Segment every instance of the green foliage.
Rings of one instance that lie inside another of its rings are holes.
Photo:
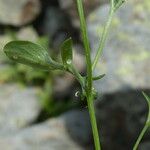
[[[4,51],[9,58],[19,63],[20,63],[31,66],[35,68],[39,68],[48,71],[57,69],[61,70],[65,70],[73,74],[79,82],[81,84],[82,92],[81,96],[82,95],[86,97],[90,116],[93,134],[94,139],[95,147],[96,150],[100,150],[101,148],[100,143],[97,126],[93,101],[96,98],[97,92],[93,87],[93,80],[97,80],[103,78],[104,76],[105,75],[101,75],[97,77],[93,77],[93,72],[92,72],[96,65],[98,61],[100,55],[105,43],[108,30],[110,26],[114,11],[121,4],[121,0],[115,1],[111,0],[112,4],[111,11],[108,22],[107,23],[103,33],[102,40],[100,43],[101,44],[99,49],[95,60],[94,59],[94,64],[92,67],[91,53],[90,55],[91,50],[86,27],[86,23],[84,13],[83,7],[82,0],[77,0],[77,6],[79,14],[80,20],[81,29],[83,41],[87,66],[87,73],[86,77],[83,77],[74,66],[72,60],[73,56],[72,55],[72,39],[70,38],[63,42],[62,46],[61,47],[61,55],[63,64],[58,63],[52,60],[47,51],[42,47],[36,44],[26,41],[13,41],[9,43],[4,47]],[[49,81],[48,79],[46,83],[45,81],[45,91],[49,91],[50,85]],[[48,92],[43,96],[49,97],[52,95]],[[43,104],[47,104],[43,107],[45,107],[48,105],[46,102]],[[35,76],[34,73],[33,76]]]
[[[70,100],[56,102],[55,98],[54,100],[53,97],[52,93],[53,85],[53,80],[55,76],[62,74],[62,73],[61,69],[60,71],[51,72],[51,70],[49,71],[44,71],[40,69],[36,68],[29,67],[25,65],[18,63],[15,62],[8,59],[2,54],[4,53],[0,53],[0,60],[4,65],[4,67],[0,69],[0,83],[13,82],[17,82],[17,83],[22,85],[23,86],[38,86],[39,90],[38,95],[39,99],[39,103],[40,102],[44,112],[49,116],[54,116],[59,114],[71,108],[76,106],[70,102]],[[49,48],[49,42],[47,37],[42,37],[39,37],[36,42],[44,48],[44,50],[48,50]],[[10,29],[9,32],[9,36],[11,32],[12,33],[13,33],[13,39],[18,40],[17,38],[14,38],[15,37],[15,32],[13,32]],[[57,59],[56,56],[55,59]],[[48,85],[49,83],[49,87]]]
[[[115,8],[115,12],[120,6],[121,8],[122,4],[126,1],[124,0],[120,0],[116,3]]]
[[[110,0],[112,9],[115,11],[127,0]]]
[[[38,44],[44,48],[44,49],[48,50],[49,48],[49,41],[47,36],[42,36],[38,38],[36,42],[38,43],[36,44]]]
[[[16,62],[31,66],[32,67],[44,70],[51,70],[60,69],[61,67],[62,66],[52,60],[49,55],[47,51],[42,47],[38,45],[28,41],[11,41],[13,42],[10,42],[4,47],[4,51],[8,57],[12,60],[16,61]]]
[[[105,77],[105,74],[100,75],[92,78],[94,79],[92,80],[100,80]]]
[[[97,91],[93,87],[93,80],[98,80],[102,79],[105,75],[101,75],[93,78],[93,71],[96,66],[104,48],[108,33],[115,11],[126,1],[124,0],[110,0],[111,5],[109,13],[108,21],[107,21],[102,34],[100,44],[98,49],[93,64],[91,58],[91,50],[87,32],[82,0],[77,0],[77,6],[80,19],[80,23],[82,35],[86,61],[87,67],[87,74],[84,78],[74,66],[72,61],[73,57],[72,50],[72,39],[70,38],[63,42],[61,46],[61,50],[62,64],[59,63],[52,60],[48,53],[45,49],[47,49],[48,45],[45,39],[41,39],[42,43],[46,42],[47,46],[43,48],[39,45],[26,41],[13,41],[9,43],[4,47],[4,51],[8,57],[12,60],[16,61],[16,62],[31,66],[35,68],[41,68],[39,69],[50,71],[46,77],[42,72],[37,72],[25,71],[27,76],[31,76],[25,80],[32,80],[32,78],[46,78],[44,85],[44,89],[41,95],[47,101],[42,101],[42,106],[52,113],[61,109],[63,105],[59,103],[61,105],[56,105],[52,99],[52,91],[50,90],[52,85],[50,79],[48,78],[50,74],[49,73],[53,74],[50,70],[65,70],[74,75],[81,85],[82,91],[81,97],[86,97],[91,123],[92,128],[95,147],[96,150],[101,150],[101,147],[99,137],[96,120],[94,106],[94,99],[96,99]],[[136,150],[142,138],[147,130],[150,126],[150,98],[144,92],[143,94],[148,104],[149,110],[148,117],[145,125],[133,149]],[[12,70],[10,74],[15,74]],[[48,98],[51,98],[49,102]],[[24,68],[23,71],[24,73]]]
[[[125,0],[114,0],[114,4],[115,6],[119,4],[121,4],[125,2]]]
[[[70,66],[72,63],[73,56],[72,51],[72,39],[70,38],[66,40],[62,43],[61,48],[61,55],[64,67],[66,68]]]

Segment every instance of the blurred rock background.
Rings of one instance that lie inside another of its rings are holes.
[[[86,103],[75,97],[75,93],[80,90],[80,86],[71,75],[60,71],[47,73],[36,70],[20,64],[17,64],[7,59],[2,50],[4,45],[11,40],[29,40],[40,44],[47,49],[54,59],[61,61],[59,55],[60,51],[59,46],[65,39],[71,36],[74,42],[74,62],[80,72],[85,75],[85,66],[84,55],[79,27],[79,23],[75,1],[69,0],[0,0],[0,149],[7,150],[78,150],[93,150],[93,143],[91,130]],[[150,41],[150,0],[133,0],[127,2],[117,13],[114,18],[108,40],[101,59],[94,73],[97,75],[105,73],[106,77],[102,80],[94,83],[100,97],[95,101],[96,112],[99,129],[101,133],[102,146],[104,150],[132,150],[133,145],[143,126],[146,119],[148,108],[141,92],[143,90],[148,93],[150,92],[150,49],[149,45]],[[102,0],[84,0],[85,11],[92,50],[92,57],[94,57],[108,13],[108,1]],[[148,131],[140,145],[139,150],[150,150],[150,135]]]

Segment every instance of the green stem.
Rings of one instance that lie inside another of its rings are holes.
[[[68,70],[68,72],[72,73],[76,78],[77,79],[81,86],[81,87],[85,87],[84,79],[78,71],[72,63],[70,67]]]
[[[96,120],[94,106],[93,100],[92,96],[91,96],[87,98],[88,107],[91,123],[92,129],[94,141],[95,146],[95,150],[101,150],[100,140],[99,137],[97,125]]]
[[[92,67],[92,70],[94,70],[98,62],[100,57],[101,57],[102,53],[102,52],[104,48],[108,33],[109,29],[110,28],[114,13],[114,11],[112,7],[111,6],[109,14],[108,21],[107,21],[103,31],[99,46],[95,57],[94,60]]]
[[[95,114],[93,100],[93,95],[92,91],[93,83],[92,77],[93,79],[92,72],[92,65],[91,56],[90,51],[91,53],[90,45],[88,37],[86,23],[83,9],[83,5],[82,0],[77,0],[77,6],[79,14],[80,20],[81,31],[82,33],[83,42],[85,50],[86,59],[87,69],[87,84],[85,88],[86,88],[86,95],[87,99],[88,107],[91,123],[93,134],[94,142],[95,146],[95,150],[101,150],[100,142],[99,137],[97,126]]]
[[[137,150],[138,147],[144,135],[148,129],[150,125],[150,101],[148,100],[150,100],[148,96],[143,92],[142,92],[144,96],[147,101],[149,109],[148,110],[148,114],[146,122],[143,129],[140,134],[134,146],[133,150]]]
[[[133,150],[137,150],[138,147],[144,135],[149,127],[150,126],[146,123],[138,138],[134,146]]]
[[[83,42],[85,50],[86,60],[87,67],[87,71],[88,77],[87,75],[88,87],[87,85],[88,89],[88,92],[91,92],[92,90],[92,65],[90,53],[91,49],[90,51],[90,46],[87,32],[86,23],[84,14],[82,0],[77,0],[77,4],[80,20],[81,30],[82,34]]]

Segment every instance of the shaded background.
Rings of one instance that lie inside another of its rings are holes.
[[[75,97],[75,92],[80,91],[80,87],[72,75],[60,71],[50,72],[42,72],[20,64],[17,64],[7,59],[2,50],[5,44],[12,40],[27,40],[35,42],[46,48],[55,60],[60,61],[60,44],[67,38],[71,36],[74,42],[74,63],[83,76],[86,73],[83,49],[79,26],[79,21],[76,9],[75,1],[71,0],[0,0],[0,149],[5,150],[90,150],[94,149],[92,136],[86,102]],[[141,92],[143,90],[148,93],[150,92],[150,20],[150,0],[129,0],[117,13],[114,18],[112,23],[111,30],[102,58],[99,62],[94,73],[96,75],[106,73],[106,77],[100,81],[96,81],[94,84],[99,94],[98,98],[95,102],[96,113],[103,150],[131,150],[145,122],[147,114],[148,108]],[[92,57],[94,57],[99,41],[100,36],[107,18],[109,7],[106,0],[84,0],[85,12],[87,20],[88,32],[92,50]],[[150,150],[150,135],[148,131],[139,147],[140,150]]]

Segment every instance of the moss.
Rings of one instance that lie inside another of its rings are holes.
[[[95,13],[92,13],[89,18],[90,23],[91,22],[94,22],[95,21],[97,17]]]
[[[98,62],[97,66],[96,67],[97,71],[100,71],[97,73],[101,74],[106,73],[108,72],[107,68],[108,69],[106,66],[106,62],[105,64],[104,61],[100,62],[102,61]]]
[[[121,20],[120,22],[119,18],[115,17],[112,22],[111,28],[115,28],[115,29],[119,26],[121,25]],[[103,31],[104,27],[105,26],[100,25],[96,28],[96,32],[97,36],[101,35]]]
[[[128,61],[132,61],[136,62],[145,61],[146,59],[150,59],[150,52],[143,49],[142,51],[141,49],[139,53],[135,53],[134,55],[129,54],[125,54],[123,57],[124,60]]]
[[[121,25],[121,21],[118,17],[114,17],[112,23],[112,28],[116,28],[120,26]]]
[[[120,68],[116,71],[116,73],[117,75],[122,76],[131,75],[133,71],[133,68],[130,66],[126,67],[124,66]]]
[[[150,12],[150,0],[144,0],[137,2],[137,4],[135,6],[134,11],[138,12],[138,13],[142,12],[146,10],[146,11]],[[134,3],[135,3],[135,2],[134,1]]]
[[[135,12],[137,13],[141,13],[145,10],[144,9],[143,5],[139,4],[137,4],[134,9]]]
[[[144,2],[142,3],[145,9],[146,8],[149,12],[150,10],[150,0],[144,0]]]
[[[135,39],[133,38],[134,37],[125,32],[121,31],[122,32],[118,32],[117,37],[118,39],[124,42],[126,42],[134,44],[136,43]]]
[[[96,33],[98,37],[102,34],[104,27],[100,25],[100,27],[99,25],[96,29]]]

